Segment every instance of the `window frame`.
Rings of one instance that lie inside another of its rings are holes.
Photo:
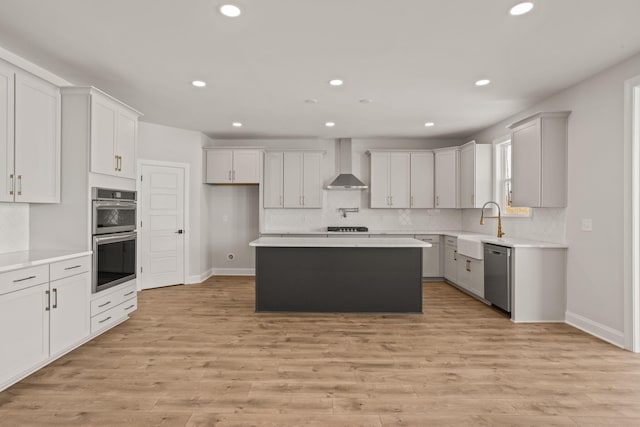
[[[494,199],[500,206],[502,217],[511,218],[532,218],[533,209],[529,207],[515,207],[507,206],[506,202],[508,197],[505,193],[505,161],[505,147],[507,144],[511,145],[511,135],[506,135],[493,140],[494,163],[493,172],[493,189]],[[509,181],[513,178],[512,163],[510,176]],[[496,216],[497,210],[494,206],[493,211]],[[518,213],[513,211],[518,209]]]

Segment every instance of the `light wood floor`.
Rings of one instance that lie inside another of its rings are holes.
[[[424,284],[424,315],[294,315],[254,314],[254,282],[251,278],[214,278],[203,284],[143,291],[139,296],[139,310],[129,320],[0,394],[0,426],[59,425],[203,426],[208,425],[284,426],[507,425],[582,426],[640,425],[640,357],[605,343],[563,324],[514,325],[501,314],[443,283]]]

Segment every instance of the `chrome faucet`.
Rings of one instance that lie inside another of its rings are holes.
[[[480,225],[484,225],[484,219],[487,218],[497,218],[498,220],[497,236],[498,238],[502,238],[505,234],[502,230],[501,217],[501,212],[499,204],[493,201],[489,201],[484,204],[482,208],[482,213],[480,221]],[[489,216],[485,217],[484,215],[484,211],[487,205],[489,205],[490,204],[494,204],[498,209],[498,216]]]

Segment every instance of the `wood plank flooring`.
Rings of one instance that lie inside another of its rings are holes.
[[[142,291],[139,295],[139,310],[127,321],[0,394],[0,426],[68,426],[83,425],[180,426],[448,426],[453,425],[640,426],[640,357],[603,342],[564,324],[512,324],[505,316],[444,283],[424,283],[424,315],[292,315],[255,314],[253,278],[215,277],[202,284]]]

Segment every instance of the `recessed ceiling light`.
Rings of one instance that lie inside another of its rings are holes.
[[[427,122],[423,125],[426,127],[432,127],[436,124],[433,122]]]
[[[371,99],[368,99],[364,98],[359,100],[359,103],[364,104],[369,104],[373,102]]]
[[[314,104],[318,103],[318,100],[314,98],[308,98],[307,100],[306,98],[304,102],[308,104]]]
[[[240,122],[233,122],[232,125],[234,127],[241,127],[244,125]]]
[[[491,83],[492,82],[488,79],[482,79],[475,82],[476,87],[477,86],[485,86]]]
[[[327,127],[334,127],[335,125],[335,123],[333,122],[326,122],[325,125]]]
[[[193,82],[192,80],[192,85],[199,88],[204,87],[206,86],[206,82],[198,80],[194,80]]]
[[[222,5],[219,9],[221,13],[225,16],[230,17],[237,17],[241,14],[241,10],[237,6],[229,4],[225,4],[227,5]]]
[[[333,79],[329,81],[329,84],[333,86],[340,86],[344,84],[343,80],[337,79]]]
[[[534,8],[534,4],[531,2],[523,2],[518,4],[517,4],[511,8],[509,13],[514,16],[518,16],[523,15],[529,12]]]

